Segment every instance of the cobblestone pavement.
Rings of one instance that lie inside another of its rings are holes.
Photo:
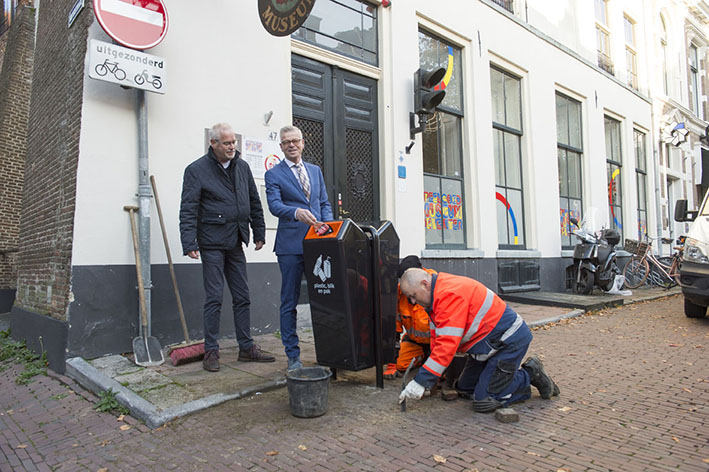
[[[230,402],[151,430],[129,417],[120,422],[112,415],[93,411],[94,396],[84,392],[74,393],[67,377],[40,377],[27,387],[14,384],[15,368],[0,373],[0,470],[116,471],[121,470],[213,470],[218,471],[247,470],[330,471],[349,470],[396,471],[492,471],[671,471],[709,471],[709,355],[709,321],[685,318],[681,295],[587,315],[537,329],[530,351],[542,355],[546,368],[561,388],[561,396],[543,401],[536,391],[529,401],[513,406],[520,416],[519,423],[500,423],[491,415],[473,413],[468,400],[444,402],[437,396],[410,403],[405,414],[395,404],[402,381],[387,381],[384,390],[375,389],[373,369],[358,373],[341,373],[330,385],[328,413],[318,418],[300,419],[291,416],[285,389]]]

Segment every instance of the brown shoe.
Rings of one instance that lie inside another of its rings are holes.
[[[203,359],[203,369],[211,372],[215,372],[219,371],[220,366],[219,365],[219,354],[218,350],[210,350],[206,351]]]
[[[238,357],[238,361],[253,362],[274,362],[275,358],[261,350],[260,345],[254,344],[250,349],[244,350],[240,349]]]

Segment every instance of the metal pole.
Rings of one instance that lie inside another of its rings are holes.
[[[138,195],[139,209],[138,217],[139,237],[139,249],[144,285],[144,293],[146,302],[147,326],[147,332],[145,336],[151,336],[151,293],[152,285],[150,259],[150,229],[151,187],[149,179],[148,140],[146,92],[137,88],[138,139],[139,175]]]

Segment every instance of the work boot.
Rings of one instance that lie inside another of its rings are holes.
[[[402,373],[398,371],[395,363],[391,363],[387,364],[386,369],[383,373],[383,375],[384,379],[388,379],[391,380],[402,376]]]
[[[540,359],[536,356],[531,356],[522,364],[522,368],[529,374],[531,384],[539,390],[540,396],[544,399],[550,399],[552,396],[559,395],[560,392],[558,387],[551,378],[545,373],[543,365]]]
[[[254,344],[251,348],[245,350],[239,349],[238,361],[251,362],[274,362],[276,358],[261,350],[260,346],[258,344]]]
[[[205,371],[215,372],[219,371],[220,366],[219,365],[219,354],[218,350],[209,350],[205,352],[203,360],[203,367]]]

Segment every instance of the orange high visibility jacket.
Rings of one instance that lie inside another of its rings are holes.
[[[470,278],[440,272],[434,282],[430,311],[431,319],[431,355],[422,368],[439,378],[451,362],[457,352],[466,352],[494,329],[506,309],[506,303],[493,292],[479,282]]]
[[[411,341],[421,344],[429,344],[431,335],[429,326],[430,322],[429,315],[425,308],[417,304],[413,305],[409,302],[406,296],[402,294],[400,288],[398,291],[398,299],[396,323],[396,333],[402,333],[402,327],[406,329],[407,336]],[[431,274],[437,274],[434,270],[424,268],[424,270]]]

